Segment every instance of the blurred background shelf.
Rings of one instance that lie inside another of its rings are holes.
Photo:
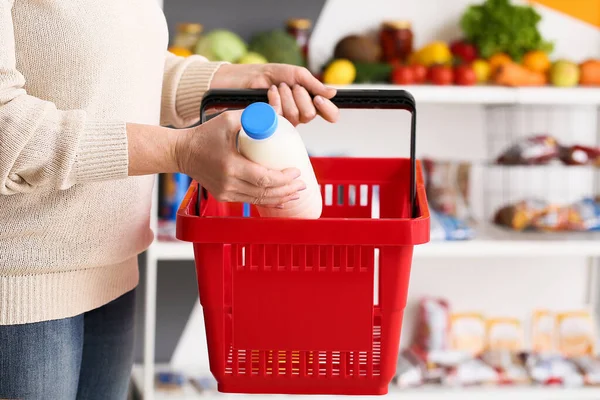
[[[430,258],[441,257],[512,257],[567,256],[600,256],[600,232],[587,233],[515,232],[490,225],[476,226],[476,239],[464,241],[434,241],[422,246],[415,246],[414,253],[416,257]],[[153,243],[152,249],[159,260],[193,260],[193,247],[190,243],[174,242],[158,242]]]
[[[540,105],[544,104],[553,105],[600,105],[600,88],[582,88],[530,87],[512,88],[492,86],[475,86],[471,87],[451,86],[419,85],[411,85],[405,86],[386,84],[353,84],[344,86],[335,86],[340,89],[359,89],[382,90],[403,89],[409,91],[415,98],[418,103],[447,104],[533,104]]]
[[[409,389],[401,389],[392,386],[386,398],[401,399],[431,399],[458,400],[503,399],[513,398],[533,400],[562,400],[566,399],[575,400],[598,399],[600,393],[598,388],[573,388],[551,387],[493,387],[485,386],[481,387],[455,388],[431,386]],[[310,396],[258,395],[243,395],[221,394],[212,392],[202,393],[188,382],[178,391],[168,391],[154,388],[154,400],[175,400],[220,399],[245,398],[252,399],[288,399],[307,400],[315,398]],[[134,399],[143,399],[140,393],[143,386],[143,365],[135,365],[132,374]],[[157,364],[156,371],[167,371],[169,366],[162,364]],[[337,399],[346,398],[342,396],[321,396],[322,398]],[[383,397],[368,396],[363,399],[380,399]]]

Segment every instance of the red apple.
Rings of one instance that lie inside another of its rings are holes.
[[[450,85],[453,80],[453,72],[450,66],[443,65],[434,65],[429,68],[428,73],[428,80],[432,83],[436,85]]]
[[[469,65],[462,64],[454,68],[454,83],[458,85],[467,86],[475,85],[477,82],[477,76],[473,68]]]
[[[392,72],[391,77],[392,83],[399,85],[407,85],[415,83],[415,77],[413,69],[409,66],[402,65],[395,68]]]
[[[413,71],[415,83],[420,84],[424,83],[426,81],[427,75],[427,69],[424,65],[416,64],[411,66],[411,67]]]
[[[476,47],[472,44],[468,43],[463,40],[457,40],[452,42],[450,46],[450,50],[454,57],[461,59],[465,63],[470,63],[474,61],[478,58],[478,53]]]

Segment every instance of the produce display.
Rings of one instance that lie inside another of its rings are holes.
[[[201,24],[186,23],[178,25],[178,32],[169,49],[173,54],[185,57],[195,54],[202,55],[210,61],[223,61],[233,63],[246,64],[282,63],[302,66],[306,65],[306,59],[310,24],[310,20],[300,19],[292,19],[287,22],[286,29],[263,32],[257,32],[247,44],[237,33],[224,29],[216,29],[206,33],[202,33],[203,29]]]
[[[525,334],[522,322],[514,317],[488,318],[478,312],[453,313],[447,299],[425,298],[420,301],[413,343],[408,349],[402,350],[399,356],[394,384],[402,388],[433,384],[449,386],[494,385],[535,385],[594,386],[600,384],[600,359],[596,352],[596,323],[591,313],[585,310],[557,313],[547,310],[537,310],[532,313],[530,337],[531,348],[527,350],[524,345]]]
[[[356,32],[341,39],[335,47],[331,60],[324,65],[320,74],[325,84],[342,85],[353,83],[390,83],[400,85],[422,84],[472,86],[477,85],[497,85],[513,87],[550,85],[558,87],[589,86],[600,86],[600,60],[593,59],[585,60],[579,64],[573,60],[550,60],[553,44],[543,38],[538,28],[541,17],[532,6],[514,4],[509,0],[486,0],[482,3],[469,6],[457,23],[461,28],[463,37],[449,41],[437,40],[413,50],[414,37],[410,21],[383,21],[377,34],[367,34],[363,32]],[[356,74],[353,81],[349,73],[341,77],[339,59],[355,64]]]

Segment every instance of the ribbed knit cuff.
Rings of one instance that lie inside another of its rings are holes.
[[[87,122],[84,128],[83,135],[80,139],[75,162],[75,177],[76,183],[110,180],[128,177],[128,147],[126,127],[126,123],[114,122]]]
[[[202,57],[196,56],[192,56],[183,60],[181,65],[176,68],[174,73],[180,76],[173,76],[165,82],[173,82],[169,87],[163,87],[163,107],[167,107],[173,121],[169,122],[177,127],[182,127],[191,126],[199,120],[199,110],[202,98],[204,94],[209,88],[215,73],[221,65],[226,64],[222,62],[208,62]]]

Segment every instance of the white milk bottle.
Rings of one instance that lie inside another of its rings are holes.
[[[259,214],[263,217],[276,217],[314,219],[320,218],[322,210],[322,199],[319,186],[307,152],[305,146],[299,133],[289,121],[277,114],[269,104],[258,102],[250,105],[243,111],[241,119],[242,129],[239,134],[238,141],[238,147],[241,154],[248,159],[271,169],[280,170],[294,167],[300,170],[301,174],[300,178],[306,185],[306,189],[298,193],[300,198],[286,204],[280,209],[276,208],[258,207]]]

